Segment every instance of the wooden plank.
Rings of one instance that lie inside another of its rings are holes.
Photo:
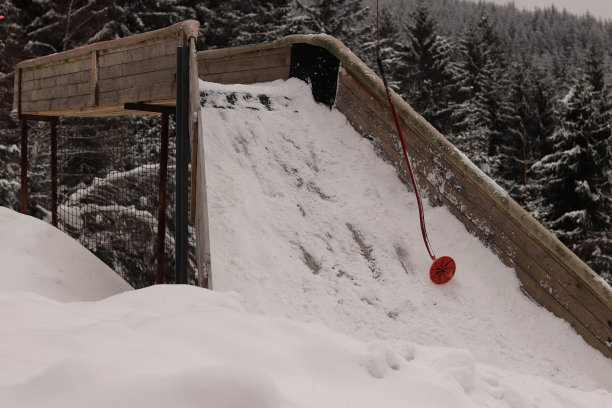
[[[215,60],[203,60],[198,63],[198,72],[199,76],[229,72],[243,71],[260,69],[278,67],[289,66],[291,61],[291,56],[290,51],[286,53],[278,53],[270,55],[262,54],[247,58],[238,58]]]
[[[75,73],[80,71],[89,70],[89,57],[87,56],[74,61],[72,61],[65,63],[59,63],[48,67],[40,68],[31,68],[24,71],[24,81],[29,81],[29,80],[45,78],[67,74]]]
[[[104,67],[100,67],[99,72],[99,80],[123,77],[150,72],[168,69],[176,67],[176,55],[167,55],[159,57],[116,65]]]
[[[99,59],[98,52],[94,50],[91,56],[91,67],[90,71],[91,75],[90,87],[91,85],[90,94],[91,98],[90,99],[90,105],[95,107],[98,103],[97,99],[98,93],[98,79]]]
[[[86,83],[78,84],[62,86],[57,86],[52,88],[38,89],[30,91],[24,91],[22,94],[23,102],[30,101],[49,100],[54,99],[72,96],[76,96],[85,95],[90,93],[90,84]]]
[[[215,82],[225,84],[246,84],[272,81],[278,79],[289,79],[289,66],[285,67],[277,67],[258,70],[226,73],[200,76],[200,79],[211,82]]]
[[[176,81],[168,83],[153,84],[108,92],[100,92],[98,98],[100,105],[110,105],[137,102],[145,102],[163,99],[169,99],[176,96]]]
[[[549,293],[551,308],[560,305],[581,322],[595,338],[606,340],[611,334],[608,322],[608,314],[601,302],[591,294],[584,292],[574,293],[572,282],[561,283],[551,277],[539,264],[545,247],[529,254],[529,250],[538,247],[537,241],[525,234],[517,223],[513,220],[501,209],[491,203],[489,199],[482,194],[472,193],[478,190],[477,186],[464,183],[447,183],[444,187],[448,190],[454,190],[454,196],[463,199],[463,205],[476,199],[477,204],[466,205],[464,211],[467,209],[488,208],[489,215],[471,213],[479,219],[488,219],[487,223],[494,232],[491,236],[495,242],[496,246],[501,246],[501,253],[514,253],[512,261],[518,270],[527,270],[541,278],[545,276],[545,281],[539,281],[538,290]],[[409,130],[407,143],[414,149],[413,153],[417,152],[422,155],[423,146],[418,146],[419,138]],[[341,77],[338,103],[342,106],[344,95],[350,87],[345,86]],[[447,162],[441,157],[436,157],[430,153],[429,160],[439,161],[443,168],[452,168],[451,164]],[[371,94],[364,97],[375,111],[385,108],[376,109],[377,103],[372,103],[374,98]],[[371,110],[369,118],[371,122],[372,115],[378,117],[379,113],[375,113]],[[376,134],[376,129],[369,128],[368,133]],[[514,236],[519,237],[513,241],[508,236]],[[571,280],[571,273],[566,273],[567,277]],[[453,205],[450,210],[458,208]],[[599,312],[593,313],[593,308]],[[367,101],[360,101],[365,105]],[[510,225],[510,231],[503,231],[508,229]],[[492,211],[494,216],[489,216]],[[453,185],[457,185],[457,190]],[[507,258],[505,263],[509,263]]]
[[[152,37],[145,40],[134,42],[124,45],[119,46],[107,47],[103,49],[98,50],[99,55],[106,55],[123,52],[125,50],[148,46],[166,42],[175,41],[178,45],[176,46],[182,46],[184,42],[184,33],[179,31],[179,32],[170,33],[166,35]]]
[[[147,85],[175,82],[176,68],[173,68],[127,76],[108,79],[103,79],[99,80],[99,92],[102,93]]]
[[[153,43],[141,44],[135,47],[111,52],[104,53],[99,56],[99,64],[100,68],[115,65],[128,63],[147,59],[151,59],[169,55],[176,55],[176,50],[180,43],[174,38],[165,38]]]
[[[197,54],[197,61],[199,65],[203,61],[216,60],[218,61],[245,58],[252,58],[266,55],[267,56],[278,54],[282,54],[291,53],[291,45],[286,47],[284,47],[261,49],[244,52],[239,52],[243,47],[239,47],[224,49],[216,49],[200,51]],[[219,53],[224,53],[228,51],[232,51],[236,53],[229,55],[219,56]],[[249,48],[253,46],[245,46]]]
[[[120,50],[133,47],[138,44],[143,44],[159,38],[172,37],[185,43],[190,36],[197,37],[199,23],[194,20],[187,20],[165,28],[134,35],[129,37],[96,43],[84,47],[45,56],[26,61],[23,61],[18,64],[18,68],[44,67],[59,63],[62,64],[68,61],[83,58],[89,58],[93,50],[103,52],[109,50]]]
[[[22,110],[23,113],[39,114],[54,110],[66,110],[74,108],[80,108],[85,106],[85,100],[86,96],[81,95],[79,96],[73,96],[61,98],[35,101],[23,101]]]
[[[70,108],[55,108],[51,110],[37,111],[33,111],[26,113],[33,115],[56,116],[85,117],[103,117],[110,116],[133,115],[156,115],[159,113],[151,112],[145,112],[138,110],[125,109],[124,104],[117,104],[113,105],[109,105],[92,107],[88,106],[82,106]],[[153,104],[163,106],[167,106],[173,108],[175,105],[175,99],[165,99],[159,100],[148,101],[148,104]]]
[[[62,86],[75,84],[89,82],[90,80],[90,70],[86,70],[79,72],[44,78],[27,81],[23,83],[24,90],[29,90],[51,88],[57,86]]]
[[[18,117],[21,117],[22,109],[22,68],[15,68],[14,88],[13,107],[13,112],[17,112]]]

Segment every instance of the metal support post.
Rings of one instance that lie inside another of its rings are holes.
[[[176,234],[175,238],[176,246],[176,274],[175,283],[180,284],[189,284],[188,269],[188,213],[189,207],[187,178],[188,180],[189,148],[189,101],[190,97],[189,76],[189,64],[190,46],[177,47],[177,89],[176,112],[176,224]]]

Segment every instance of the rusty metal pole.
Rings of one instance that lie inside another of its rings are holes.
[[[20,119],[21,129],[21,196],[21,212],[24,214],[28,214],[28,209],[27,184],[28,178],[27,173],[28,169],[27,146],[28,130],[27,125],[27,121],[24,117]]]
[[[162,112],[161,135],[160,158],[159,181],[159,194],[158,217],[157,244],[157,269],[156,284],[160,284],[164,283],[165,260],[165,244],[166,222],[166,204],[167,182],[168,141],[168,134],[169,116],[168,112]]]
[[[52,195],[52,201],[51,205],[52,215],[52,225],[56,227],[58,226],[58,179],[57,156],[57,118],[52,118],[50,122],[51,128],[51,173]]]

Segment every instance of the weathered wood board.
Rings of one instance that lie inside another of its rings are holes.
[[[245,84],[270,81],[278,79],[288,79],[289,75],[291,58],[291,47],[284,47],[280,48],[275,48],[265,49],[233,55],[224,55],[221,50],[215,50],[200,52],[198,54],[198,74],[201,80],[228,84],[235,83],[243,83]]]
[[[185,45],[189,36],[197,35],[197,21],[187,21],[167,28],[126,38],[100,43],[74,50],[22,62],[17,65],[18,75],[15,84],[14,113],[53,116],[104,116],[131,113],[123,109],[123,103],[140,102],[155,104],[173,104],[176,97],[176,48]]]

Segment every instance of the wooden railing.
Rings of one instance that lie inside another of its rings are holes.
[[[199,22],[190,20],[165,28],[125,38],[93,44],[89,46],[21,62],[16,67],[13,112],[20,116],[24,114],[54,116],[105,116],[126,114],[123,104],[136,102],[167,105],[174,105],[176,97],[176,57],[177,47],[187,45],[189,36],[197,36]]]

